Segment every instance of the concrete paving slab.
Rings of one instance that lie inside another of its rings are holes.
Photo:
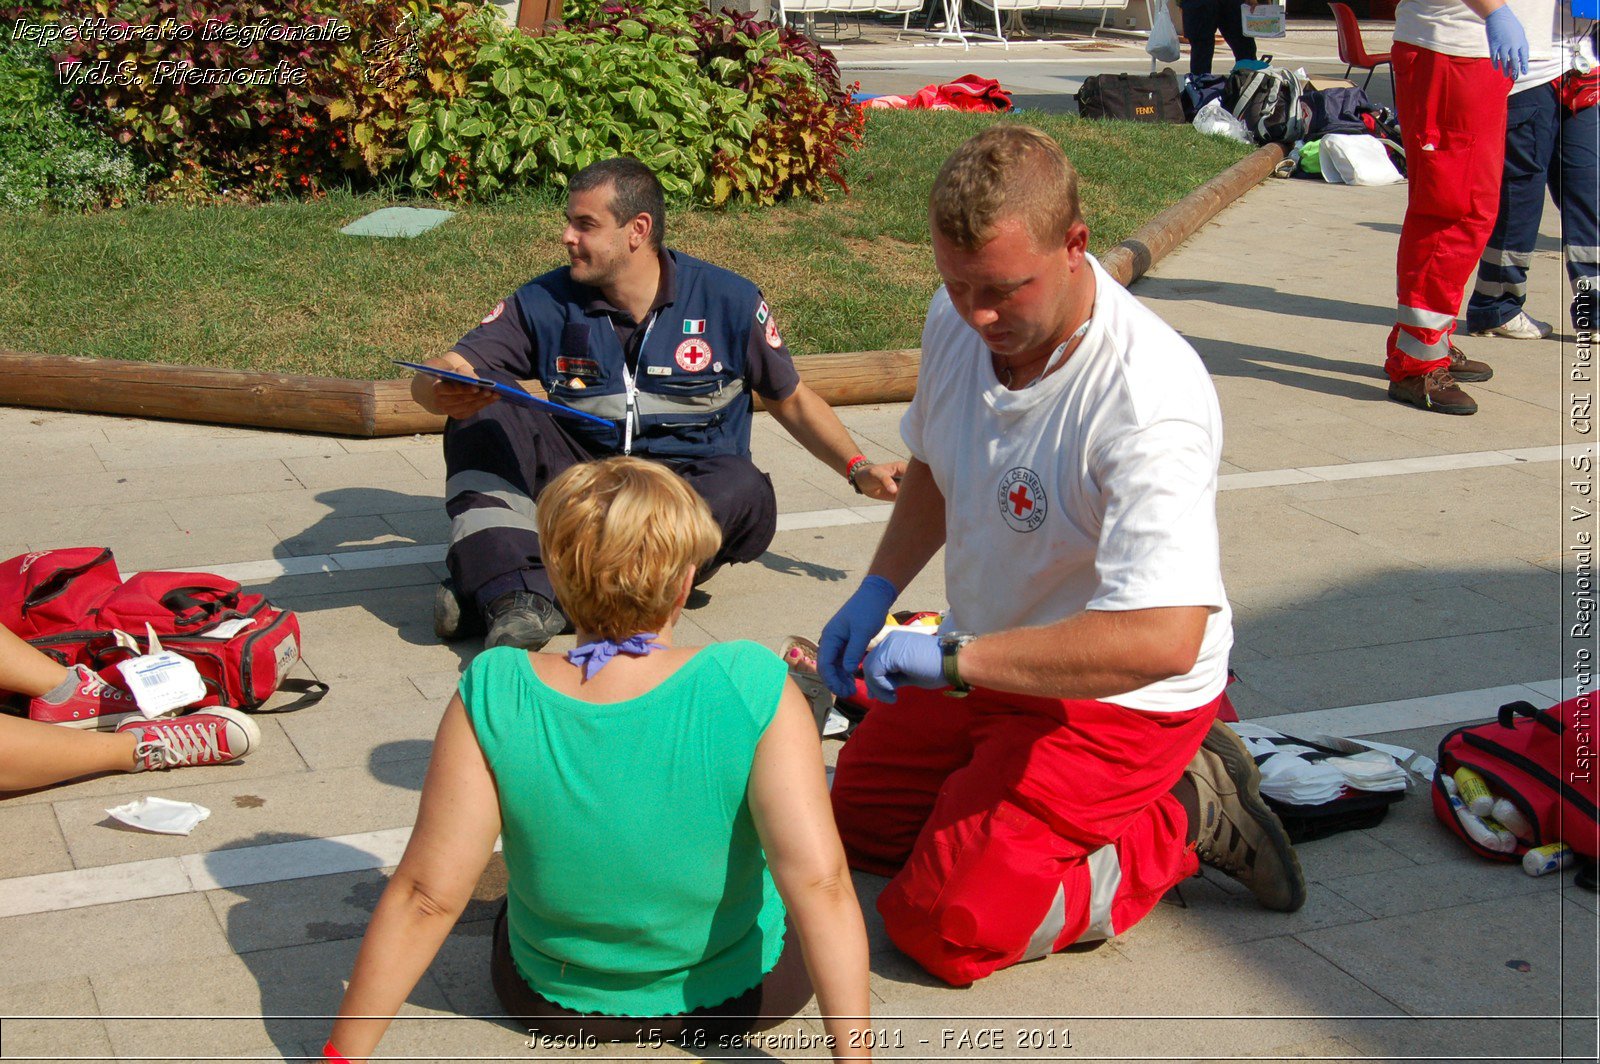
[[[235,951],[242,954],[297,945],[357,939],[364,934],[372,912],[388,880],[388,873],[374,870],[322,876],[279,883],[265,883],[225,890],[209,891],[204,895],[226,932]]]
[[[1453,634],[1500,632],[1537,626],[1530,615],[1460,587],[1415,592],[1343,598],[1304,608],[1261,611],[1247,625],[1236,628],[1237,640],[1270,657],[1292,656],[1313,649],[1328,651],[1378,645],[1390,641],[1394,632],[1425,633],[1434,629],[1441,617],[1449,616]]]
[[[71,979],[19,984],[0,988],[0,1015],[3,1019],[3,1050],[5,1060],[32,1057],[61,1059],[61,1051],[68,1048],[75,1057],[111,1057],[112,1047],[88,978],[79,976]]]
[[[291,525],[268,524],[268,528],[279,541],[272,553],[276,556],[293,556],[387,547],[415,542],[395,531],[382,516],[326,517],[310,529],[298,531]]]
[[[155,961],[181,969],[209,959],[229,957],[230,947],[208,905],[198,895],[184,895],[0,919],[0,933],[5,939],[9,958],[32,958],[31,962],[0,965],[0,989],[51,980],[88,975],[92,981],[110,973],[131,973],[134,980]],[[113,1014],[119,1010],[96,991],[102,1013]],[[148,1000],[150,982],[144,984],[144,1001]],[[159,937],[160,949],[153,949],[151,939]]]
[[[393,531],[403,539],[413,543],[446,544],[449,540],[450,521],[441,503],[434,508],[397,513],[384,514],[383,519]]]
[[[72,868],[71,857],[57,821],[54,808],[47,800],[33,804],[15,804],[8,802],[0,806],[0,853],[4,853],[3,874],[8,878],[62,871]]]
[[[1499,903],[1530,894],[1551,895],[1557,893],[1557,884],[1528,876],[1515,864],[1485,861],[1463,850],[1447,861],[1328,879],[1326,887],[1379,918],[1441,910],[1488,901]]]
[[[305,488],[316,489],[342,488],[354,484],[415,484],[418,491],[428,480],[401,452],[374,452],[376,453],[332,455],[285,459],[284,463]]]
[[[1563,951],[1592,951],[1593,940],[1583,941],[1577,927],[1563,927],[1560,897],[1547,892],[1448,907],[1446,912],[1408,913],[1357,925],[1303,933],[1297,936],[1313,950],[1365,982],[1382,982],[1387,996],[1418,1016],[1439,1013],[1511,1015],[1548,1014],[1564,994],[1573,1002],[1594,1000],[1594,975],[1562,964]],[[1438,934],[1441,926],[1451,927],[1451,935]],[[1507,867],[1506,874],[1527,878]],[[1492,924],[1494,933],[1481,932]]]
[[[172,476],[194,476],[194,466],[208,466],[220,462],[254,462],[264,458],[319,456],[348,453],[336,437],[272,432],[231,432],[225,435],[209,438],[203,447],[197,447],[191,438],[144,439],[136,446],[130,446],[128,435],[120,434],[117,440],[91,445],[108,471],[148,469],[168,469]]]
[[[1418,663],[1439,660],[1440,654],[1448,654],[1449,676],[1442,682],[1457,688],[1486,688],[1532,674],[1560,671],[1562,667],[1554,637],[1546,627],[1535,627],[1483,634],[1426,638],[1407,643],[1300,655],[1252,663],[1247,674],[1250,684],[1280,702],[1301,711],[1417,697],[1432,693],[1441,686],[1440,675]]]
[[[243,1054],[251,1047],[271,1045],[283,1053],[295,1052],[307,1041],[322,1045],[331,1027],[330,1019],[352,966],[359,942],[343,940],[280,949],[226,954],[184,963],[151,963],[141,971],[110,972],[93,977],[94,990],[105,1016],[125,1017],[105,1020],[114,1049],[120,1055],[143,1055],[154,1045],[178,1059]],[[428,1015],[448,1008],[433,981],[425,976],[404,1007],[406,1016]],[[162,987],[161,1001],[152,1003],[150,987]]]
[[[314,770],[362,766],[393,759],[412,744],[431,743],[454,685],[440,698],[419,698],[417,686],[401,678],[372,684],[341,683],[332,689],[315,711],[290,714],[282,718],[281,729],[300,757]]]
[[[155,835],[106,825],[103,800],[88,799],[58,803],[58,815],[77,868],[188,854],[204,854],[305,838],[320,838],[412,824],[426,762],[378,757],[370,765],[289,775],[281,773],[255,779],[162,788],[158,793],[177,800],[194,801],[211,810],[212,815],[189,836]]]

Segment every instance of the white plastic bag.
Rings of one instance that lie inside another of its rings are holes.
[[[1382,142],[1368,134],[1330,134],[1321,138],[1320,160],[1322,174],[1326,182],[1356,185],[1384,185],[1398,183],[1404,180],[1390,159]]]
[[[1246,3],[1241,5],[1242,28],[1246,36],[1259,39],[1282,38],[1286,36],[1286,7],[1281,4],[1268,2],[1256,4]]]
[[[1220,99],[1213,99],[1200,108],[1193,121],[1194,126],[1199,132],[1227,136],[1248,144],[1255,144],[1254,139],[1243,122],[1223,107]]]
[[[1150,33],[1146,46],[1146,52],[1158,63],[1174,63],[1180,59],[1180,49],[1177,31],[1172,21],[1166,0],[1155,0]]]

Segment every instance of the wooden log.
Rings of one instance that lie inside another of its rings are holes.
[[[273,374],[82,357],[35,355],[0,350],[0,404],[370,437],[374,433],[372,382],[337,378]]]
[[[371,381],[274,374],[66,356],[46,356],[0,351],[0,404],[206,422],[366,437],[441,432],[445,419],[428,413],[410,399],[410,379]],[[1146,223],[1101,258],[1103,267],[1123,285],[1130,285],[1235,199],[1265,178],[1286,153],[1283,145],[1265,145]],[[909,401],[914,392],[921,351],[911,349],[809,356],[798,361],[805,382],[833,406]],[[542,395],[535,381],[529,388]]]
[[[912,349],[807,356],[796,361],[804,382],[833,406],[908,401],[914,393],[920,351]],[[429,414],[410,399],[410,380],[375,381],[374,436],[389,436],[442,431],[444,418]],[[537,381],[523,381],[522,385],[535,395],[545,396]],[[762,408],[760,397],[755,396],[756,408]]]
[[[1274,167],[1286,157],[1285,147],[1280,144],[1268,144],[1209,180],[1175,204],[1149,220],[1103,256],[1100,261],[1108,273],[1126,287],[1130,286],[1152,266],[1189,238],[1220,211],[1270,175]]]

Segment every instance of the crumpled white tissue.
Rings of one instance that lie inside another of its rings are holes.
[[[196,825],[210,816],[210,810],[195,803],[183,802],[157,797],[147,796],[105,811],[119,822],[147,831],[167,834],[188,835]]]

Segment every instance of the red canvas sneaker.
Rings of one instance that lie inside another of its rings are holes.
[[[30,720],[82,729],[114,730],[131,715],[137,715],[138,708],[132,694],[109,683],[86,666],[78,665],[69,670],[77,675],[77,684],[71,695],[61,703],[51,703],[42,698],[34,698],[29,702],[28,716]]]
[[[243,756],[261,743],[261,734],[255,722],[238,711],[221,706],[175,718],[160,720],[131,720],[118,727],[117,732],[132,732],[137,736],[135,752],[136,771],[169,769],[179,767],[223,764]]]

